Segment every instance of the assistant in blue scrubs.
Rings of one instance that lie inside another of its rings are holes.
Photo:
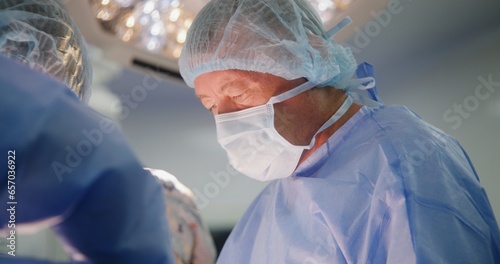
[[[12,231],[19,232],[26,228],[36,229],[52,227],[76,263],[174,263],[162,190],[157,180],[144,170],[116,125],[87,107],[76,95],[63,84],[44,74],[0,55],[0,142],[0,148],[5,161],[0,163],[1,178],[0,191],[0,202],[2,209],[0,216],[0,227],[6,234]],[[0,256],[0,263],[15,263],[22,260],[18,257]],[[15,163],[13,169],[8,167],[7,158],[9,151],[15,152]],[[14,218],[5,212],[5,206],[15,206]],[[15,194],[9,193],[8,186],[15,186]],[[8,185],[9,175],[15,175],[11,181]],[[15,228],[8,227],[14,222]],[[7,204],[13,200],[17,204]]]

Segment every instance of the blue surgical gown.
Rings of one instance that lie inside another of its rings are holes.
[[[364,106],[324,144],[299,166],[291,177],[271,182],[258,196],[235,227],[223,248],[217,263],[330,263],[500,263],[500,233],[486,194],[467,155],[456,140],[426,123],[406,108],[401,106],[386,106],[371,108]]]
[[[76,261],[84,263],[151,263],[158,264],[173,263],[173,256],[169,240],[168,226],[161,186],[141,165],[129,147],[126,140],[117,127],[81,103],[68,88],[48,76],[0,56],[0,209],[0,228],[8,234],[12,231],[20,232],[23,227],[52,226]],[[0,263],[39,263],[34,260],[23,260],[19,257],[0,256]],[[15,206],[14,216],[5,209]],[[8,167],[8,160],[16,162]]]

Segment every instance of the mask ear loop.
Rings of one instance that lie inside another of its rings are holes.
[[[266,103],[271,104],[278,103],[288,99],[297,95],[316,86],[317,85],[308,81],[297,87],[277,96],[270,98],[270,100]],[[346,26],[350,24],[353,20],[348,16],[344,17],[339,23],[332,28],[326,32],[328,37],[330,38],[340,31]]]
[[[286,100],[291,98],[303,92],[311,89],[317,85],[311,82],[307,81],[306,82],[288,91],[278,95],[270,98],[267,104],[272,104],[279,103]]]
[[[345,90],[347,92],[352,89],[366,90],[368,93],[371,100],[376,102],[377,105],[382,105],[382,103],[378,97],[378,93],[376,88],[372,65],[368,63],[364,62],[358,66],[356,73],[358,78],[357,79],[353,79]],[[267,103],[270,104],[278,103],[293,97],[299,94],[316,86],[317,85],[308,81],[297,87],[277,96],[271,97]],[[327,31],[327,35],[330,39],[332,37],[352,22],[352,19],[348,16],[343,19],[336,25]]]

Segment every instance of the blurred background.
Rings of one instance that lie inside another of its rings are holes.
[[[225,238],[252,200],[266,184],[235,173],[229,166],[224,152],[217,144],[213,117],[198,101],[192,89],[187,87],[179,76],[176,61],[185,38],[185,32],[196,13],[206,2],[201,0],[185,1],[82,0],[64,1],[67,8],[74,17],[91,46],[94,62],[94,92],[90,106],[118,122],[129,139],[130,143],[145,166],[168,171],[194,191],[202,214],[220,247]],[[432,124],[457,138],[469,154],[489,197],[496,216],[500,217],[500,87],[500,0],[461,1],[445,0],[355,1],[329,1],[313,0],[312,4],[318,9],[328,28],[349,14],[354,21],[337,36],[336,40],[350,47],[359,62],[367,61],[374,65],[380,97],[386,105],[400,104],[407,106]]]

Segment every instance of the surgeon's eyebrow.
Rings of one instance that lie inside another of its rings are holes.
[[[231,87],[237,87],[238,85],[242,88],[245,83],[246,82],[240,79],[235,79],[237,80],[229,81],[220,87],[217,91],[218,94],[222,94],[226,92],[226,90],[230,88]],[[205,98],[209,98],[210,96],[203,94],[196,94],[196,95],[200,100]]]

